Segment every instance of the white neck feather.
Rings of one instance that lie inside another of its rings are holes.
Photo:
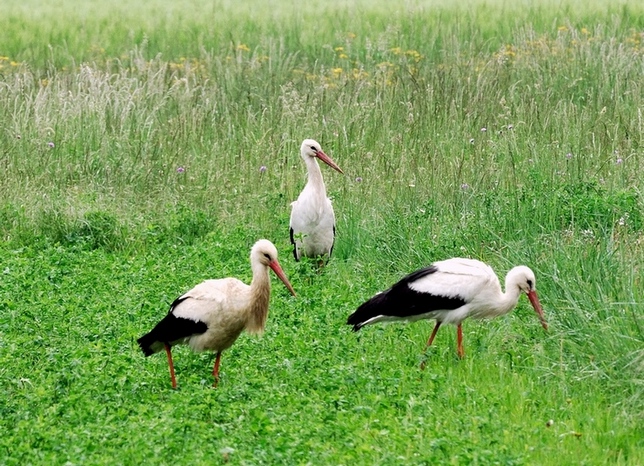
[[[268,313],[270,294],[270,279],[267,267],[259,263],[252,264],[253,276],[250,286],[250,295],[249,314],[246,329],[249,333],[261,334],[264,329]]]
[[[321,170],[317,161],[314,157],[307,157],[305,161],[308,173],[308,183],[316,192],[320,192],[326,198],[326,193],[325,186],[322,175]]]
[[[516,279],[511,270],[506,276],[505,283],[505,291],[502,296],[499,302],[499,315],[504,314],[509,312],[517,305],[521,292]]]

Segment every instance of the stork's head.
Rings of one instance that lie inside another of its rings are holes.
[[[252,247],[250,256],[251,264],[260,264],[267,267],[270,267],[281,280],[294,297],[296,295],[294,290],[283,271],[277,259],[278,253],[276,248],[273,243],[265,239],[261,239]]]
[[[301,157],[305,160],[312,158],[318,158],[332,168],[341,173],[344,173],[339,167],[329,156],[325,154],[321,148],[320,144],[314,140],[310,139],[307,139],[303,141],[301,148]]]
[[[260,263],[265,266],[268,266],[270,262],[277,259],[278,253],[276,248],[271,241],[265,239],[261,239],[255,243],[251,250],[251,262],[256,262]]]
[[[528,293],[531,291],[536,291],[536,280],[534,272],[528,266],[516,266],[508,274],[506,280],[507,286],[516,286],[523,292]]]
[[[539,318],[544,329],[547,330],[548,326],[544,316],[543,311],[536,292],[536,280],[534,272],[529,268],[525,266],[518,266],[511,269],[506,278],[506,292],[514,287],[518,287],[520,291],[526,293],[533,307]]]

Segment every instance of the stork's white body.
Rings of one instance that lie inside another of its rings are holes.
[[[539,317],[543,327],[547,329],[542,309],[536,294],[536,280],[534,274],[527,266],[517,266],[508,272],[505,283],[506,291],[502,291],[498,278],[490,266],[477,260],[458,258],[435,262],[429,267],[417,271],[405,277],[385,292],[379,293],[359,307],[349,318],[347,323],[354,326],[355,332],[366,325],[382,321],[436,319],[436,325],[429,339],[427,346],[431,344],[441,323],[448,323],[458,326],[458,354],[463,357],[461,322],[467,318],[491,318],[508,313],[517,305],[521,293],[525,291]]]
[[[198,322],[203,322],[208,326],[205,333],[185,337],[182,342],[188,344],[193,351],[200,352],[206,350],[219,352],[229,348],[236,340],[244,329],[252,333],[260,334],[264,327],[263,316],[268,314],[268,308],[270,292],[270,283],[267,270],[263,266],[263,271],[257,271],[263,275],[257,278],[255,287],[250,286],[235,278],[229,278],[214,280],[207,280],[196,286],[179,298],[180,302],[171,311],[175,317],[189,319]]]
[[[326,191],[318,165],[315,159],[308,163],[315,164],[319,182],[312,182],[309,175],[309,181],[299,196],[297,200],[292,203],[292,210],[290,223],[295,249],[295,256],[298,261],[302,257],[316,257],[320,255],[329,255],[333,248],[335,236],[335,214],[330,200],[326,196]]]
[[[304,140],[301,149],[301,155],[307,169],[308,177],[307,183],[297,200],[291,204],[292,208],[290,222],[290,229],[291,241],[294,247],[294,255],[296,260],[305,257],[314,258],[320,256],[327,256],[331,254],[335,238],[335,214],[330,200],[327,196],[325,186],[320,168],[316,158],[319,158],[336,170],[342,173],[338,166],[324,153],[317,142],[313,140]]]
[[[430,296],[440,296],[462,300],[464,304],[456,309],[442,310],[434,310],[424,313],[406,317],[405,320],[414,321],[424,319],[436,319],[442,322],[457,325],[468,317],[477,319],[486,318],[491,318],[505,314],[515,307],[519,299],[520,291],[519,287],[510,287],[507,294],[503,293],[498,277],[490,266],[478,260],[455,258],[450,260],[440,261],[431,264],[438,270],[434,273],[425,275],[407,284],[411,290]]]
[[[268,312],[270,293],[270,280],[267,268],[272,269],[284,283],[294,296],[295,294],[277,260],[277,250],[271,242],[266,240],[259,240],[252,248],[250,258],[253,277],[250,286],[235,278],[206,280],[178,298],[173,302],[168,313],[150,332],[137,340],[145,355],[149,356],[164,349],[166,350],[173,388],[176,384],[170,346],[178,344],[187,344],[196,352],[207,350],[217,353],[213,374],[217,385],[218,380],[219,363],[222,352],[232,346],[243,330],[253,333],[263,333]]]

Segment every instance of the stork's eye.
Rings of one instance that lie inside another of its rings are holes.
[[[270,261],[271,259],[270,255],[266,253],[264,253],[264,257]]]
[[[309,147],[315,152],[317,153],[318,149],[314,146]]]
[[[532,289],[533,288],[533,284],[532,280],[529,280],[528,278],[527,282],[529,289]]]

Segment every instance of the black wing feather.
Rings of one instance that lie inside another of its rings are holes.
[[[380,315],[401,318],[401,319],[440,310],[456,310],[467,303],[461,296],[448,296],[434,295],[413,290],[409,285],[413,282],[438,270],[435,266],[430,266],[409,274],[386,291],[376,295],[361,305],[347,320],[347,325],[353,325],[353,330],[357,331],[369,320]]]
[[[145,356],[149,356],[163,349],[165,343],[172,344],[184,338],[205,333],[207,330],[207,326],[205,322],[179,317],[173,314],[173,309],[179,304],[189,297],[182,297],[178,298],[173,302],[167,315],[148,333],[137,340],[138,343]]]
[[[290,228],[290,241],[293,246],[293,255],[295,259],[296,262],[299,262],[299,259],[297,255],[297,250],[296,243],[294,237],[294,232],[293,228]]]

